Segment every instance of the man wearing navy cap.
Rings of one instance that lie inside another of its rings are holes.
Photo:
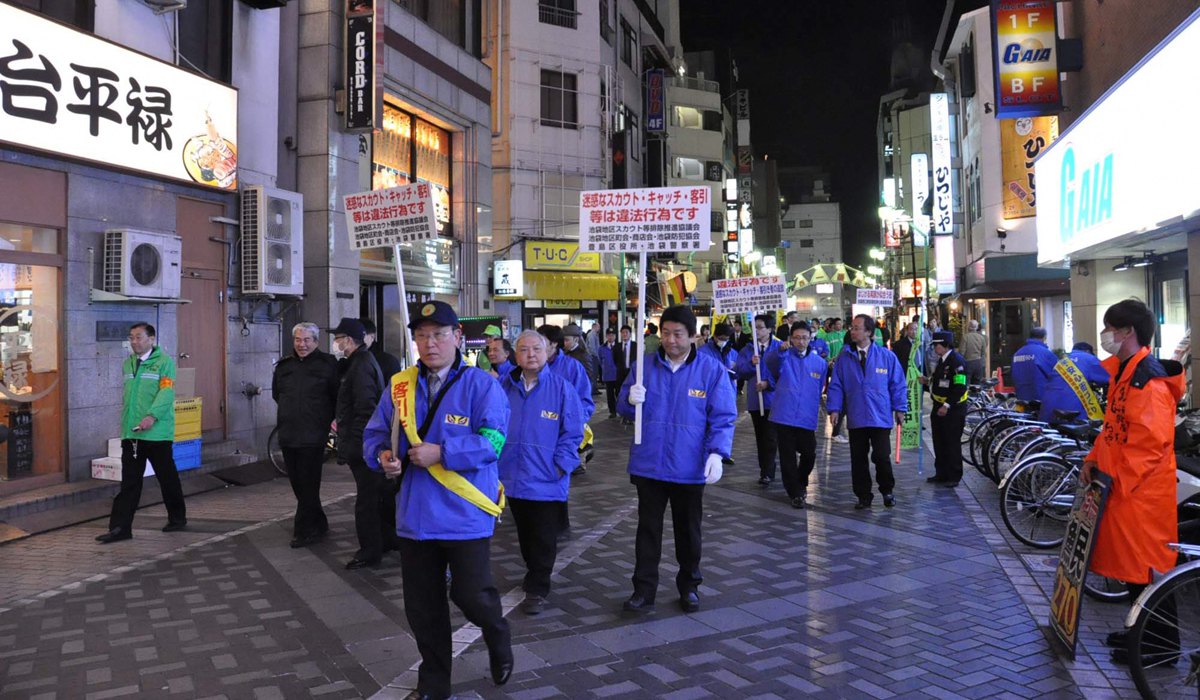
[[[409,324],[419,357],[418,364],[393,376],[365,431],[363,449],[369,466],[401,480],[396,506],[405,613],[422,658],[414,698],[450,698],[452,646],[446,572],[451,574],[449,597],[482,633],[489,651],[491,677],[498,686],[507,682],[513,668],[510,628],[504,618],[490,566],[490,541],[503,503],[497,469],[509,420],[509,404],[499,384],[483,370],[467,365],[458,349],[461,339],[457,315],[447,303],[436,301],[423,305]]]
[[[935,454],[935,474],[928,478],[927,482],[950,487],[958,486],[963,474],[961,447],[961,437],[965,424],[967,392],[967,373],[966,360],[954,348],[954,334],[949,331],[939,331],[933,334],[931,346],[933,352],[938,358],[938,362],[930,378],[920,377],[922,384],[928,385],[933,402],[930,421]]]

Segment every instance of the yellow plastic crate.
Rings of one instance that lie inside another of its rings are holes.
[[[174,408],[175,424],[174,438],[175,442],[197,439],[201,437],[202,408],[202,397],[194,397],[196,398],[176,400]]]

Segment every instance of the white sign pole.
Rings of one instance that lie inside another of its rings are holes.
[[[639,271],[638,294],[637,321],[636,330],[645,330],[646,278],[647,254],[643,250],[639,255]],[[642,445],[642,427],[643,403],[635,405],[634,444]],[[644,377],[645,349],[645,338],[643,335],[643,345],[637,359],[635,385],[643,386]]]
[[[396,243],[393,247],[394,265],[399,297],[400,320],[404,335],[404,341],[401,348],[401,353],[399,358],[401,367],[405,368],[412,364],[410,355],[411,341],[409,334],[409,315],[401,256],[401,244]]]
[[[756,383],[756,392],[758,393],[760,406],[760,415],[765,415],[765,400],[763,396],[763,392],[758,388],[757,383],[762,382],[761,367],[762,358],[759,351],[759,342],[756,337],[757,333],[754,317],[758,315],[757,313],[752,316],[752,326],[754,330],[752,337],[752,343],[755,357],[760,359],[759,363],[755,363]]]

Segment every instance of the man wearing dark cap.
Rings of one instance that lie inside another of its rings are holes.
[[[930,378],[922,377],[918,380],[929,387],[933,403],[930,420],[935,456],[935,474],[928,478],[927,482],[950,487],[957,486],[962,477],[961,436],[965,425],[967,390],[967,374],[966,361],[954,348],[954,337],[951,331],[938,331],[932,336],[931,349],[938,358],[938,362]]]
[[[458,349],[461,339],[457,315],[447,303],[436,301],[423,305],[410,324],[420,362],[394,376],[365,430],[363,449],[370,467],[401,479],[396,508],[405,613],[422,659],[418,672],[418,686],[410,698],[447,698],[451,696],[452,643],[450,610],[447,601],[447,569],[452,577],[449,597],[481,632],[488,648],[492,681],[501,686],[508,681],[513,669],[510,628],[504,618],[490,566],[490,542],[503,502],[498,474],[499,457],[505,444],[510,408],[500,384],[482,370],[467,365]]]
[[[369,319],[360,319],[364,329],[364,344],[377,361],[386,381],[393,375],[401,370],[401,363],[397,357],[385,351],[378,341],[377,329],[375,323]]]
[[[385,381],[378,363],[364,344],[365,329],[358,319],[342,318],[338,326],[331,330],[336,348],[346,360],[341,372],[335,412],[338,438],[338,462],[349,464],[356,484],[355,523],[359,549],[345,566],[350,570],[379,565],[386,547],[390,549],[394,535],[395,507],[391,497],[392,492],[384,476],[368,467],[363,451],[364,431],[384,389]]]

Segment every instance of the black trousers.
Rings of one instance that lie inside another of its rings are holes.
[[[517,530],[521,554],[527,569],[522,588],[527,594],[545,597],[549,595],[551,574],[556,560],[557,548],[557,538],[561,513],[566,507],[566,501],[542,501],[509,497],[508,501]]]
[[[676,557],[679,568],[675,583],[681,595],[698,587],[702,581],[700,566],[701,552],[701,525],[703,514],[703,484],[684,484],[662,481],[633,475],[630,480],[636,486],[638,494],[638,521],[635,549],[635,569],[632,579],[635,594],[642,595],[648,603],[655,600],[658,585],[663,533],[663,519],[668,501],[671,507]]]
[[[930,423],[935,454],[935,475],[939,480],[947,482],[959,482],[963,475],[963,463],[961,449],[961,436],[965,427],[966,403],[960,403],[951,407],[945,416],[938,416],[938,408],[943,404],[936,404],[930,416]]]
[[[880,493],[884,495],[892,494],[895,483],[890,456],[890,428],[858,428],[848,429],[851,458],[852,485],[855,496],[860,500],[872,501],[870,467],[867,459],[874,463],[876,472],[875,479]]]
[[[134,516],[140,502],[147,459],[153,464],[156,476],[170,523],[186,523],[186,508],[180,480],[173,457],[173,442],[129,439],[123,439],[121,443],[122,449],[122,472],[121,487],[113,502],[109,522],[109,529],[131,531]]]
[[[620,388],[620,384],[615,381],[604,381],[607,405],[610,416],[616,415],[616,406]]]
[[[816,462],[816,431],[787,425],[774,424],[778,443],[778,450],[784,488],[790,498],[803,497],[806,492],[810,475]]]
[[[977,384],[983,381],[984,377],[984,361],[982,358],[975,360],[967,360],[966,363],[969,384]]]
[[[381,472],[373,471],[361,458],[352,458],[349,463],[356,484],[355,523],[359,549],[354,558],[377,561],[385,551],[395,548],[396,533],[395,510],[395,484]]]
[[[282,447],[282,451],[289,481],[297,501],[297,508],[294,518],[293,537],[306,537],[322,535],[328,531],[328,522],[320,501],[320,492],[325,451],[324,445],[301,447]]]
[[[749,410],[754,430],[760,473],[760,477],[765,477],[774,480],[776,471],[776,426],[769,421],[769,410],[760,415],[757,410]]]
[[[446,590],[446,569],[451,575],[449,597],[471,623],[480,628],[492,660],[503,661],[512,659],[510,628],[502,613],[500,598],[493,579],[490,564],[490,538],[466,540],[417,540],[399,538],[399,544],[405,613],[422,659],[418,673],[418,691],[434,697],[448,697],[451,693],[452,642],[450,613]]]

